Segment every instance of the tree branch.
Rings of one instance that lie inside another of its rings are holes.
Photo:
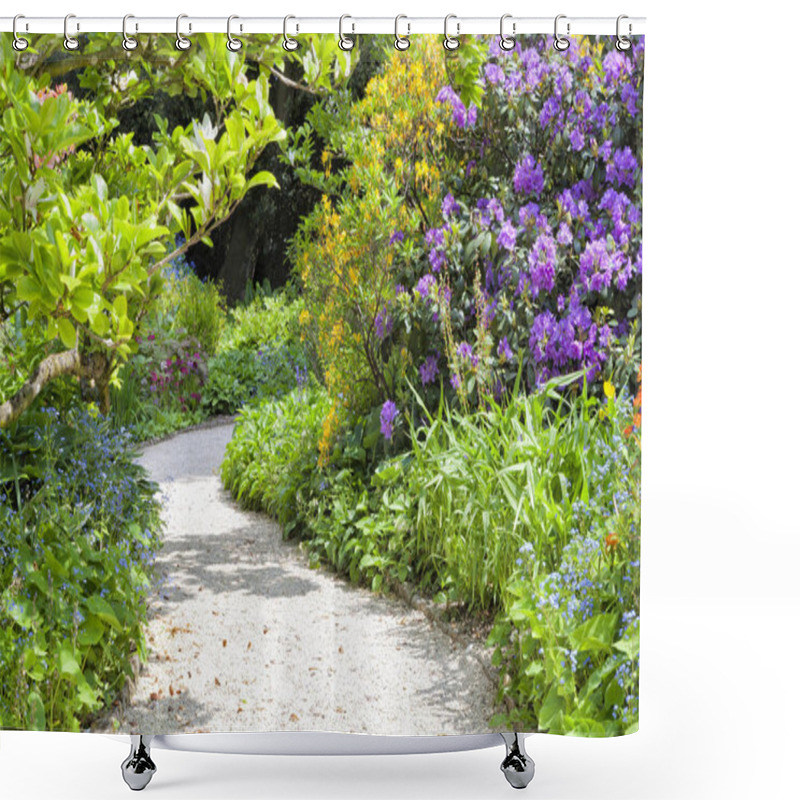
[[[66,375],[79,375],[81,362],[77,347],[71,350],[50,355],[44,358],[37,366],[30,377],[14,396],[0,406],[0,428],[6,427],[15,421],[33,402],[40,393],[46,384],[58,377]]]
[[[299,90],[314,96],[319,96],[319,93],[304,85],[294,81],[274,67],[270,67],[270,72],[274,77],[287,86],[294,89]]]

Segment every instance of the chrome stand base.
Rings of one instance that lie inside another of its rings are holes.
[[[154,735],[131,735],[131,750],[129,756],[121,765],[123,779],[130,788],[135,791],[142,791],[149,783],[156,771],[156,766],[150,755],[150,746]]]
[[[507,754],[501,765],[501,769],[510,785],[517,789],[524,789],[534,777],[535,767],[533,760],[525,752],[523,735],[515,733],[501,733],[505,742]]]

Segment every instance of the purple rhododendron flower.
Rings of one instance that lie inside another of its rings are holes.
[[[509,345],[507,337],[503,337],[498,345],[498,357],[502,360],[506,360],[510,361],[513,357],[513,354]]]
[[[544,181],[542,166],[534,159],[532,155],[526,155],[516,166],[513,181],[515,191],[519,193],[539,195],[543,189]]]
[[[436,280],[434,276],[430,274],[426,274],[417,282],[416,291],[424,298],[428,298],[432,289],[435,287]]]
[[[606,85],[612,85],[617,83],[632,73],[632,63],[625,54],[616,50],[611,50],[603,59],[603,67]]]
[[[436,98],[436,102],[446,102],[451,106],[452,112],[452,121],[460,128],[473,125],[477,118],[477,109],[471,105],[468,112],[462,100],[451,86],[447,86],[440,90]]]
[[[447,217],[453,215],[458,215],[460,212],[460,207],[451,193],[448,193],[442,203],[441,209],[443,216]]]
[[[555,280],[556,252],[556,244],[553,238],[545,233],[537,238],[529,255],[530,275],[531,286],[535,297],[541,290],[551,291],[554,286]]]
[[[543,105],[539,117],[539,121],[542,128],[545,128],[553,119],[557,119],[563,114],[559,100],[554,97],[549,97]]]
[[[506,221],[497,237],[497,242],[498,246],[502,247],[509,251],[513,251],[516,241],[517,231],[511,223],[510,221]]]
[[[487,82],[492,85],[496,85],[503,82],[504,78],[504,74],[502,68],[494,63],[490,62],[486,64],[484,71],[484,77]]]
[[[378,340],[382,340],[392,329],[393,325],[393,321],[386,307],[385,307],[379,311],[375,319],[375,329]]]
[[[477,366],[478,361],[478,357],[474,355],[472,347],[467,342],[462,342],[456,349],[457,356],[465,361],[469,361],[473,366]]]
[[[403,241],[404,237],[404,233],[400,230],[394,231],[389,240],[389,246],[394,245],[395,243]]]
[[[585,143],[584,134],[578,129],[573,129],[569,136],[571,147],[574,151],[579,151],[583,148]]]
[[[432,383],[439,371],[438,364],[438,357],[435,355],[429,355],[422,364],[419,369],[422,384],[425,385]]]
[[[634,187],[636,182],[636,172],[638,168],[638,163],[636,158],[633,154],[630,147],[626,147],[622,150],[618,149],[614,152],[613,161],[607,166],[606,176],[609,181],[618,185],[626,185],[630,187]]]
[[[394,402],[388,399],[383,405],[380,416],[380,426],[381,432],[386,440],[391,440],[394,429],[394,422],[399,412]]]
[[[580,278],[587,290],[598,291],[609,286],[612,280],[613,264],[609,257],[604,238],[588,243],[579,260],[579,272]]]
[[[570,245],[573,241],[573,236],[568,224],[565,220],[560,223],[556,239],[558,243],[565,246]]]

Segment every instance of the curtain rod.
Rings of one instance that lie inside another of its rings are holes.
[[[617,28],[617,17],[571,17],[564,15],[559,22],[559,34],[564,35],[615,35]],[[70,15],[68,22],[69,34],[73,36],[86,33],[122,32],[122,17],[94,17]],[[395,34],[395,17],[359,17],[347,15],[343,24],[343,31],[348,34]],[[282,34],[284,30],[284,17],[242,17],[234,17],[230,30],[236,34]],[[450,21],[448,28],[451,35],[465,34],[500,34],[500,17],[459,17],[455,15]],[[340,17],[319,17],[291,16],[288,29],[291,35],[307,33],[325,33],[338,34],[340,30]],[[503,27],[507,35],[522,34],[554,34],[554,17],[520,17],[508,16]],[[22,17],[17,18],[17,34],[65,34],[65,17]],[[196,33],[227,33],[229,18],[183,15],[180,24],[182,34],[186,36]],[[128,19],[127,34],[176,33],[176,17],[132,17]],[[402,34],[444,34],[444,17],[403,17],[399,23]],[[645,17],[629,17],[624,20],[625,35],[641,35],[645,33]],[[14,17],[0,17],[0,32],[12,32]]]

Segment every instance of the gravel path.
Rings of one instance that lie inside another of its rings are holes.
[[[157,561],[166,578],[159,593],[151,598],[148,640],[150,654],[127,703],[116,711],[120,732],[182,733],[236,731],[307,730],[419,735],[486,733],[492,711],[493,689],[476,656],[401,601],[373,594],[323,570],[311,570],[296,545],[282,541],[280,527],[263,515],[241,511],[222,487],[217,473],[234,428],[231,424],[187,432],[145,449],[141,460],[166,497],[164,546]],[[109,718],[98,728],[113,731]]]

